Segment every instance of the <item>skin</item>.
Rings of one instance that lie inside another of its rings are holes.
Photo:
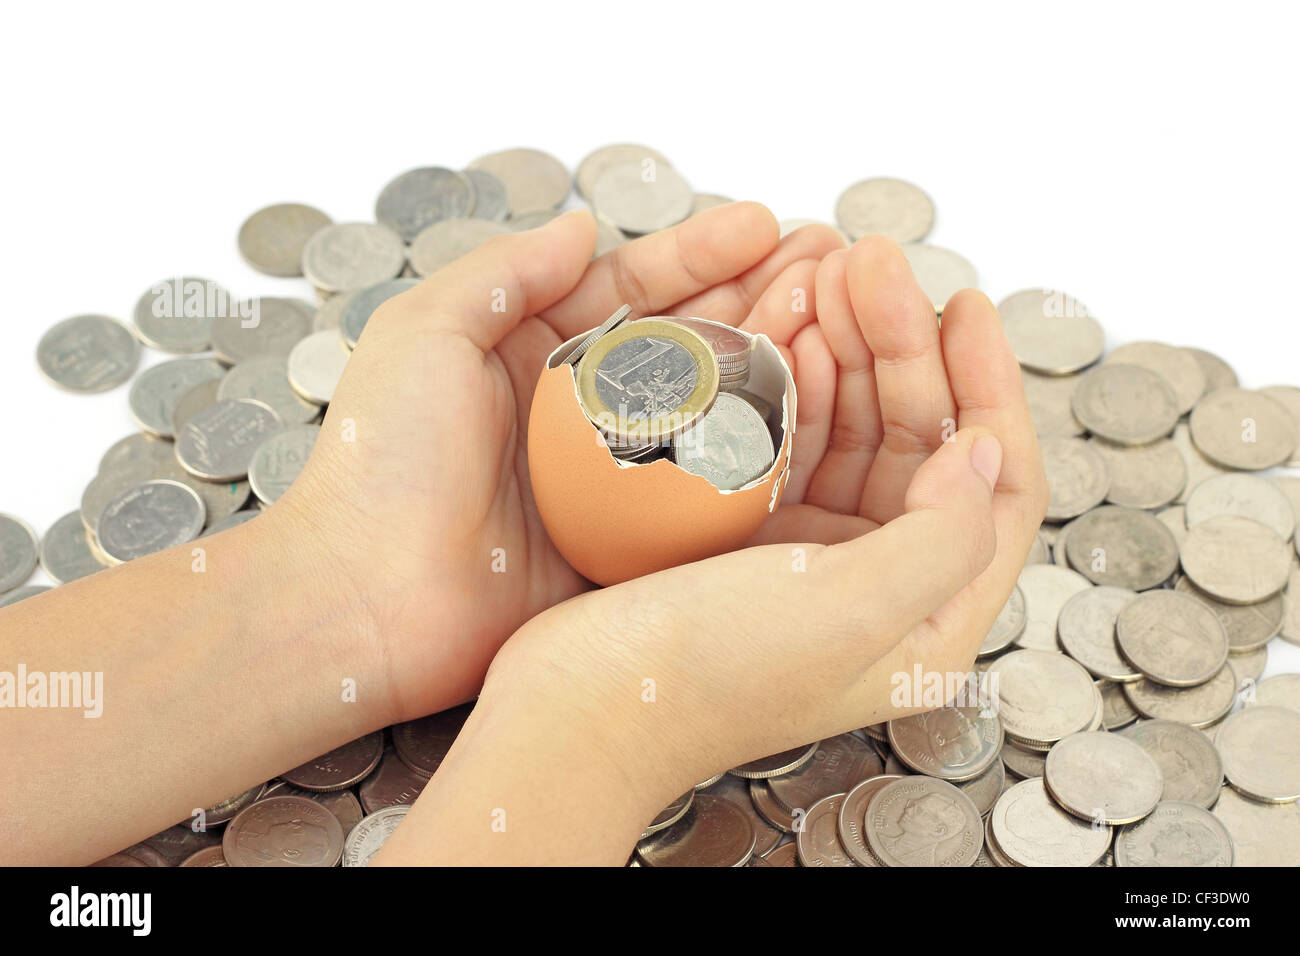
[[[241,528],[109,570],[0,611],[0,669],[103,671],[105,712],[92,721],[71,710],[6,710],[0,718],[0,770],[27,785],[0,793],[0,863],[88,863],[373,729],[480,697],[463,735],[377,863],[624,863],[644,823],[677,794],[720,768],[902,713],[889,705],[890,675],[917,662],[939,671],[964,669],[1013,585],[1046,505],[1045,484],[1016,366],[992,306],[979,293],[961,293],[946,307],[942,331],[895,245],[872,237],[845,251],[834,231],[808,226],[779,241],[776,221],[761,205],[740,203],[713,209],[591,262],[596,226],[586,213],[567,214],[541,229],[495,239],[384,306],[372,317],[341,382],[306,471],[274,508]],[[636,314],[701,314],[770,335],[791,361],[800,395],[797,445],[785,501],[746,550],[595,591],[550,545],[530,497],[524,440],[529,404],[543,359],[561,342],[597,323],[626,301]],[[510,573],[492,573],[494,548],[510,554]],[[658,688],[654,704],[642,702],[645,677]],[[805,290],[807,311],[792,310],[793,291]],[[193,547],[204,548],[205,570],[195,571]]]

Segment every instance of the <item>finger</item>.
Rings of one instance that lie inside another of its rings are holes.
[[[956,410],[948,383],[934,306],[922,291],[898,245],[885,237],[871,236],[857,242],[850,251],[847,274],[850,298],[866,343],[874,355],[883,436],[864,489],[858,513],[884,524],[903,512],[906,492],[917,468],[941,445],[945,422],[954,422]]]
[[[816,320],[815,283],[818,259],[802,259],[790,264],[768,285],[739,327],[752,334],[765,334],[777,345],[789,346],[798,332]]]
[[[842,251],[827,256],[819,267],[815,284],[819,326],[836,363],[836,396],[826,448],[807,488],[806,500],[828,510],[844,514],[856,514],[860,507],[863,492],[882,434],[873,356],[864,339],[850,300],[847,280],[848,252]]]
[[[572,293],[587,268],[596,240],[596,223],[588,212],[580,210],[567,213],[538,229],[496,237],[433,274],[412,289],[384,303],[371,320],[376,325],[408,320],[469,338],[483,353],[489,351],[527,316],[531,316]]]
[[[789,265],[802,259],[820,260],[826,255],[843,247],[843,240],[835,230],[825,226],[811,226],[800,229],[780,240],[774,251],[742,275],[730,281],[721,283],[677,304],[674,314],[698,316],[737,326],[746,319],[763,293]]]
[[[657,314],[677,302],[745,273],[777,247],[779,228],[771,212],[759,203],[741,202],[709,209],[674,227],[625,243],[591,263],[584,278],[564,300],[546,309],[541,315],[564,340],[594,327],[624,304],[628,304],[635,318]]]
[[[837,388],[837,371],[834,358],[819,326],[815,323],[805,327],[797,333],[791,346],[794,362],[792,368],[798,399],[796,409],[796,441],[792,442],[790,474],[784,494],[784,501],[796,504],[804,501],[808,487],[826,452],[834,413]]]

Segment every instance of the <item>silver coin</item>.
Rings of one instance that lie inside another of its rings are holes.
[[[31,576],[39,560],[40,546],[38,537],[31,527],[13,516],[0,513],[0,594],[18,587]]]
[[[121,468],[128,468],[146,462],[152,464],[172,455],[172,443],[147,434],[134,432],[111,446],[101,458],[98,468],[100,472],[109,472]]]
[[[249,484],[259,500],[267,504],[274,503],[285,493],[304,468],[320,432],[320,427],[316,425],[307,425],[288,429],[272,435],[257,446],[249,466]]]
[[[1185,488],[1189,471],[1181,453],[1170,439],[1160,439],[1147,445],[1131,446],[1118,445],[1099,438],[1092,438],[1090,444],[1104,459],[1110,480],[1106,500],[1114,504],[1149,510],[1163,507],[1176,500]]]
[[[1206,734],[1188,725],[1167,720],[1143,720],[1124,730],[1123,735],[1143,748],[1159,766],[1163,783],[1161,801],[1181,801],[1209,809],[1219,797],[1224,779],[1222,761],[1214,744]]]
[[[642,864],[654,867],[744,867],[753,855],[756,838],[754,828],[747,814],[729,799],[705,793],[697,795],[686,813],[675,823],[638,844],[636,853]]]
[[[881,774],[860,782],[847,792],[840,804],[837,822],[837,831],[840,844],[848,855],[858,866],[877,867],[882,865],[874,856],[869,846],[866,833],[866,815],[871,799],[885,786],[893,781],[903,779],[903,775]]]
[[[1070,568],[1067,552],[1069,533],[1074,521],[1070,521],[1060,526],[1051,545],[1051,563],[1064,568]]]
[[[881,177],[864,180],[854,184],[844,191],[837,201],[835,213],[839,226],[851,241],[873,234],[884,235],[900,243],[917,242],[925,238],[933,227],[935,210],[932,200],[924,191],[912,184],[901,180]]]
[[[1036,534],[1026,558],[1026,565],[1051,563],[1051,549],[1048,540],[1042,530]]]
[[[1123,692],[1131,705],[1141,716],[1152,719],[1170,720],[1203,729],[1220,720],[1231,710],[1237,691],[1235,674],[1230,663],[1208,682],[1191,687],[1181,688],[1159,684],[1145,679],[1121,685]]]
[[[1004,738],[1001,725],[995,714],[982,715],[979,706],[945,706],[932,711],[888,721],[889,742],[895,755],[905,764],[916,772],[956,783],[973,779],[983,774],[999,757]]]
[[[1176,397],[1180,415],[1189,412],[1206,390],[1206,380],[1200,364],[1193,355],[1184,349],[1158,342],[1143,341],[1125,344],[1117,347],[1104,357],[1103,363],[1125,363],[1141,366],[1157,374],[1170,386]]]
[[[1259,682],[1254,689],[1254,705],[1282,707],[1300,713],[1300,673],[1278,674]]]
[[[320,292],[331,293],[364,287],[399,276],[406,263],[405,247],[401,236],[384,225],[367,223],[332,224],[316,232],[304,247],[302,261],[302,273]]]
[[[777,776],[793,772],[811,760],[818,750],[820,742],[804,747],[799,747],[777,754],[757,759],[731,769],[729,773],[743,778],[756,780],[761,779],[765,780]]]
[[[1102,698],[1103,704],[1102,726],[1105,730],[1112,731],[1129,726],[1138,720],[1138,715],[1122,692],[1121,683],[1107,680],[1099,680],[1094,684]]]
[[[671,826],[683,817],[688,811],[696,796],[695,790],[692,788],[676,798],[654,818],[642,833],[641,839],[644,839]]]
[[[91,547],[95,547],[94,535],[101,515],[109,502],[132,487],[153,477],[160,466],[173,459],[174,453],[172,443],[139,435],[139,441],[125,440],[116,444],[105,456],[99,473],[87,486],[82,497],[80,511],[83,523],[91,536]]]
[[[1060,610],[1073,595],[1091,588],[1092,584],[1083,576],[1072,570],[1054,565],[1031,565],[1024,568],[1019,575],[1018,585],[1024,595],[1026,606],[1026,625],[1015,643],[1018,647],[1051,652],[1058,652],[1057,631]]]
[[[1148,512],[1104,504],[1072,522],[1066,548],[1069,564],[1092,582],[1141,591],[1156,587],[1169,579],[1178,569],[1179,551],[1177,541],[1167,527]]]
[[[823,798],[810,806],[800,828],[795,832],[795,843],[800,865],[807,867],[854,867],[855,863],[839,840],[838,829],[839,813],[845,794],[841,793]]]
[[[901,247],[916,280],[935,308],[936,313],[940,313],[951,297],[961,290],[978,288],[978,276],[970,262],[954,251],[941,247],[923,243],[905,243]]]
[[[1086,729],[1096,714],[1098,695],[1092,679],[1082,666],[1064,654],[1030,649],[1012,651],[992,663],[988,670],[989,679],[996,680],[999,707],[998,716],[1008,737],[1022,747],[1047,746],[1071,734]]]
[[[1255,704],[1228,716],[1216,733],[1216,744],[1222,759],[1226,778],[1235,789],[1253,799],[1273,803],[1293,803],[1300,799],[1300,713],[1283,707]]]
[[[1282,627],[1285,601],[1281,593],[1256,604],[1244,605],[1231,605],[1218,601],[1197,588],[1185,575],[1175,584],[1175,590],[1194,599],[1209,609],[1219,620],[1227,635],[1230,653],[1235,655],[1253,651],[1264,646]]]
[[[1019,586],[1016,585],[998,615],[980,647],[978,653],[978,657],[988,657],[999,653],[1011,646],[1023,632],[1027,622],[1027,607],[1024,595]]]
[[[1036,432],[1041,437],[1079,437],[1086,433],[1075,416],[1072,407],[1072,395],[1078,383],[1078,375],[1048,375],[1035,372],[1026,368],[1021,370],[1021,380]]]
[[[1088,867],[1098,863],[1110,846],[1112,831],[1109,826],[1094,826],[1067,813],[1048,797],[1042,777],[1023,780],[1005,792],[997,801],[990,816],[990,829],[1000,850],[1015,864],[1022,866]]]
[[[1251,519],[1272,529],[1285,541],[1290,539],[1294,533],[1296,522],[1295,513],[1290,500],[1284,492],[1270,482],[1250,474],[1231,473],[1207,478],[1188,496],[1186,518],[1189,528],[1216,515],[1229,514]]]
[[[998,308],[1007,337],[1020,364],[1026,368],[1047,375],[1063,375],[1079,371],[1096,362],[1104,351],[1105,336],[1101,326],[1078,300],[1062,292],[1043,289],[1027,289],[1009,296],[999,303]]]
[[[1045,438],[1040,443],[1041,452],[1049,489],[1049,502],[1046,515],[1048,521],[1064,521],[1082,514],[1104,501],[1111,483],[1105,460],[1089,442],[1075,438]]]
[[[176,481],[186,485],[199,494],[204,503],[207,523],[223,520],[238,511],[247,503],[250,493],[250,487],[247,481],[227,481],[218,483],[197,478],[185,470],[173,455],[157,463],[149,478]]]
[[[883,771],[883,765],[874,747],[852,734],[842,734],[819,743],[811,758],[799,768],[789,773],[771,777],[767,781],[771,794],[789,812],[805,810],[824,797],[845,792],[864,779],[878,775]]]
[[[869,847],[876,858],[887,867],[973,866],[983,844],[983,826],[981,816],[970,798],[951,783],[926,776],[910,776],[886,784],[872,798],[868,806],[864,823]]]
[[[202,500],[194,490],[178,482],[166,480],[151,480],[135,486],[109,503],[99,521],[96,536],[103,551],[112,562],[121,563],[194,540],[202,529],[206,517]]]
[[[599,326],[578,341],[576,345],[560,360],[564,364],[575,366],[597,340],[620,326],[627,320],[631,310],[630,305],[624,304]]]
[[[1293,644],[1300,645],[1300,569],[1293,569],[1288,576],[1288,583],[1284,597],[1283,608],[1283,617],[1280,635],[1285,641]]]
[[[373,314],[384,302],[413,288],[419,284],[418,280],[402,278],[384,281],[364,288],[355,293],[344,310],[340,322],[340,329],[348,347],[355,348],[361,334]]]
[[[345,867],[364,867],[379,851],[412,808],[407,803],[381,809],[362,818],[349,832],[345,839],[341,865]]]
[[[0,608],[6,607],[50,590],[50,587],[42,585],[35,585],[16,588],[6,592],[0,593]]]
[[[412,241],[408,254],[411,267],[418,276],[426,277],[474,250],[491,238],[512,232],[507,226],[491,220],[471,218],[454,218],[440,221],[421,231]]]
[[[1149,680],[1169,687],[1190,687],[1203,684],[1219,673],[1227,661],[1228,639],[1222,623],[1203,603],[1171,590],[1163,589],[1141,594],[1122,609],[1116,619],[1116,642],[1123,656]]]
[[[561,211],[557,209],[547,209],[528,212],[512,218],[507,221],[507,225],[512,232],[521,232],[541,228],[562,215]]]
[[[381,192],[376,202],[375,215],[377,221],[393,230],[407,242],[412,241],[421,231],[434,223],[451,218],[468,216],[475,203],[474,185],[465,173],[441,167],[423,167],[404,172],[388,183]]]
[[[164,438],[173,437],[173,418],[177,403],[197,386],[207,381],[220,379],[226,371],[217,361],[205,358],[181,358],[162,362],[143,371],[132,384],[128,399],[131,415],[140,428],[153,435]]]
[[[246,313],[219,317],[212,324],[212,347],[218,358],[228,365],[235,365],[251,359],[267,356],[287,356],[295,344],[311,332],[314,324],[315,312],[308,303],[297,299],[274,297],[262,297],[248,301]]]
[[[749,864],[752,867],[786,867],[795,868],[799,866],[797,851],[797,845],[793,842],[782,845],[773,850],[765,857],[760,857],[756,854]]]
[[[1177,399],[1171,387],[1157,374],[1140,366],[1122,363],[1103,364],[1086,371],[1081,377],[1072,399],[1073,412],[1083,426],[1096,435],[1122,445],[1141,445],[1169,435],[1174,429],[1179,417]]]
[[[462,171],[472,184],[473,188],[474,202],[468,215],[476,219],[503,223],[510,215],[508,190],[505,183],[492,173],[481,169],[468,169]]]
[[[1260,681],[1268,663],[1268,645],[1262,645],[1254,649],[1242,652],[1230,651],[1231,659],[1236,673],[1240,681],[1256,683]]]
[[[303,249],[312,236],[321,229],[332,224],[330,217],[316,208],[298,203],[281,203],[265,207],[251,214],[240,227],[236,243],[242,258],[253,268],[267,275],[283,277],[302,276],[301,264]]]
[[[1100,586],[1076,592],[1061,608],[1058,618],[1058,638],[1066,653],[1081,664],[1095,677],[1118,682],[1138,680],[1142,675],[1121,656],[1115,637],[1115,625],[1118,613],[1139,596],[1131,589],[1110,586]]]
[[[336,331],[314,332],[298,343],[288,357],[287,366],[288,380],[294,391],[302,398],[318,405],[325,405],[332,401],[335,390],[343,374],[351,354],[342,334]]]
[[[1300,866],[1300,804],[1266,804],[1242,796],[1229,787],[1225,787],[1212,812],[1223,824],[1231,836],[1234,846],[1235,866]]]
[[[584,158],[577,167],[574,180],[578,195],[591,202],[595,185],[601,174],[613,166],[631,163],[641,167],[671,167],[671,163],[659,152],[649,147],[637,144],[613,144],[595,150]]]
[[[624,233],[639,235],[664,229],[689,218],[695,194],[683,177],[670,166],[639,161],[614,164],[600,172],[593,185],[590,200],[597,214]]]
[[[209,348],[212,322],[217,316],[229,313],[235,304],[233,299],[223,287],[208,279],[186,276],[167,279],[154,284],[138,300],[133,311],[133,319],[138,336],[146,344],[161,351],[176,354],[191,354],[205,351]]]
[[[1229,470],[1214,463],[1204,456],[1192,441],[1189,425],[1185,421],[1180,421],[1170,439],[1183,457],[1187,470],[1187,483],[1176,500],[1180,503],[1185,503],[1192,490],[1205,480],[1214,476],[1229,473]]]
[[[225,376],[218,378],[211,378],[199,383],[184,393],[173,405],[171,415],[171,435],[178,433],[193,416],[218,401],[218,394]]]
[[[319,416],[321,407],[300,397],[290,384],[288,372],[288,357],[263,356],[244,361],[232,367],[221,381],[217,391],[217,400],[253,399],[270,407],[287,426],[308,424]]]
[[[998,798],[1008,785],[1005,765],[999,756],[982,774],[970,780],[954,783],[970,799],[982,817],[987,815]]]
[[[1238,388],[1223,388],[1207,394],[1196,405],[1189,420],[1191,436],[1197,448],[1211,461],[1229,468],[1260,470],[1284,463],[1290,459],[1297,445],[1297,425],[1285,408],[1275,399],[1262,393]]]
[[[1206,380],[1206,393],[1224,387],[1235,387],[1239,384],[1237,374],[1225,360],[1203,349],[1184,346],[1183,350],[1190,354],[1198,363]]]
[[[283,425],[269,406],[250,400],[232,400],[219,402],[200,413],[187,423],[176,441],[176,455],[181,465],[191,474],[209,481],[237,481],[247,476],[249,463],[256,448],[267,437],[280,431]]]
[[[484,155],[469,164],[469,169],[482,169],[495,175],[506,185],[512,217],[535,211],[556,209],[567,200],[572,184],[568,170],[554,157],[537,149],[515,148]]]
[[[128,380],[138,366],[141,350],[139,342],[127,326],[115,319],[100,315],[80,315],[59,322],[44,334],[37,345],[37,360],[41,373],[54,384],[69,391],[88,393],[110,390]]]
[[[1064,809],[1080,819],[1112,825],[1133,823],[1147,816],[1161,799],[1163,783],[1159,766],[1141,746],[1121,735],[1101,731],[1074,734],[1058,742],[1047,755],[1045,766],[1044,785],[1052,798]]]
[[[340,330],[343,312],[356,294],[362,290],[349,290],[334,294],[320,304],[313,321],[312,331]]]
[[[783,831],[769,823],[758,811],[751,797],[749,782],[724,772],[704,790],[706,794],[728,800],[740,808],[748,819],[755,832],[755,840],[754,853],[755,857],[765,857],[779,845],[783,837]]]
[[[735,490],[764,475],[772,466],[775,453],[771,434],[761,414],[742,398],[727,392],[719,392],[713,406],[695,426],[673,440],[672,450],[673,462],[688,472],[706,479],[718,489]]]
[[[61,584],[87,576],[105,568],[89,546],[87,533],[79,510],[62,516],[50,527],[40,545],[40,562],[45,571],[56,583]],[[4,582],[0,579],[0,591]],[[0,531],[1,539],[4,531]]]
[[[793,814],[786,810],[772,795],[766,780],[753,779],[748,781],[748,785],[751,801],[759,814],[767,823],[785,833],[794,833],[796,829],[796,821]]]
[[[1274,399],[1285,408],[1292,420],[1296,424],[1298,437],[1300,437],[1300,388],[1288,385],[1263,386],[1258,391],[1262,394]],[[1300,467],[1300,456],[1294,452],[1286,464],[1290,467]],[[1236,385],[1235,380],[1232,385]]]
[[[1191,526],[1180,552],[1181,563],[1186,574],[1198,588],[1226,604],[1251,604],[1263,601],[1282,590],[1286,583],[1292,564],[1291,549],[1273,530],[1246,518],[1223,514]]]
[[[1184,802],[1161,801],[1148,817],[1140,822],[1123,827],[1116,833],[1114,851],[1115,865],[1125,867],[1229,867],[1233,865],[1234,856],[1232,839],[1223,823],[1203,807]]]
[[[1156,512],[1155,517],[1170,530],[1180,551],[1187,534],[1186,513],[1184,505],[1174,505]]]

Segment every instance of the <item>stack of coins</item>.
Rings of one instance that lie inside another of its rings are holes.
[[[1277,468],[1300,468],[1300,388],[1284,384],[1245,390],[1226,361],[1200,349],[1152,342],[1129,343],[1106,353],[1103,328],[1076,297],[1034,287],[999,303],[1042,446],[1051,492],[1049,511],[1014,590],[978,652],[984,699],[862,729],[730,769],[684,794],[648,824],[632,865],[1299,865],[1300,851],[1300,673],[1262,677],[1276,640],[1300,644],[1299,475]],[[251,266],[268,275],[307,278],[317,304],[299,295],[239,299],[211,280],[187,275],[150,285],[131,310],[133,327],[106,315],[80,315],[55,324],[38,345],[37,364],[54,385],[90,394],[131,381],[129,408],[140,430],[108,447],[79,502],[40,539],[26,522],[0,513],[0,607],[49,588],[27,584],[38,563],[57,584],[252,519],[285,492],[303,466],[348,356],[377,306],[493,236],[546,223],[577,193],[598,217],[598,255],[729,200],[692,190],[661,152],[636,144],[596,149],[571,175],[557,159],[534,149],[511,149],[481,157],[461,171],[431,166],[402,173],[380,191],[373,222],[340,223],[308,205],[280,204],[254,212],[239,230],[238,249]],[[459,708],[373,734],[234,797],[105,861],[105,865],[365,865],[436,769],[468,711]],[[624,356],[615,347],[647,348],[637,324],[669,322],[697,377],[713,378],[693,403],[653,400],[683,414],[653,439],[645,424],[604,432],[614,454],[631,463],[667,458],[728,488],[772,453],[756,422],[773,429],[772,404],[746,390],[749,339],[692,317],[630,317],[625,308],[583,338],[568,359],[610,411],[608,378]],[[836,204],[834,225],[849,240],[880,233],[899,241],[937,315],[955,290],[979,284],[969,261],[928,241],[935,205],[922,189],[894,178],[872,178],[850,186]],[[666,397],[682,384],[668,367],[635,380],[634,392]],[[277,820],[311,818],[312,845],[281,846]],[[177,356],[136,376],[143,346]],[[782,221],[783,234],[817,219]]]

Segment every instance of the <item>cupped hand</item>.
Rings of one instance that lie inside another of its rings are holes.
[[[781,241],[772,213],[755,203],[736,203],[699,214],[675,228],[633,241],[593,261],[596,225],[587,212],[570,213],[537,230],[496,238],[379,308],[368,322],[330,406],[316,448],[300,479],[274,509],[340,570],[353,593],[344,602],[363,613],[388,681],[389,717],[410,719],[472,698],[500,644],[531,616],[590,587],[562,558],[545,533],[530,492],[526,454],[528,410],[545,358],[562,342],[601,323],[624,302],[638,315],[677,313],[705,315],[738,325],[748,319],[767,289],[798,264],[813,265],[843,243],[829,228],[804,228]]]

